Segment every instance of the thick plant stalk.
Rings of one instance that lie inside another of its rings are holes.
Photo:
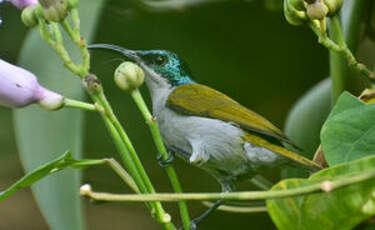
[[[332,81],[332,100],[333,104],[335,103],[341,94],[347,87],[348,82],[349,78],[347,71],[348,70],[347,65],[345,58],[341,54],[334,51],[330,50],[330,74]],[[346,46],[344,38],[341,29],[341,23],[338,17],[334,16],[331,20],[330,27],[330,38],[340,46]]]

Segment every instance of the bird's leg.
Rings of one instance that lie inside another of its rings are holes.
[[[160,167],[165,168],[169,166],[171,164],[172,164],[175,158],[173,153],[170,151],[168,151],[168,155],[169,155],[167,160],[162,160],[162,155],[159,153],[157,157],[158,165],[159,163]]]
[[[202,214],[198,217],[192,220],[191,223],[191,230],[195,230],[197,229],[197,225],[205,218],[207,217],[216,210],[219,206],[223,204],[223,200],[217,200],[213,205]]]
[[[202,214],[198,217],[192,220],[191,223],[191,230],[196,230],[197,228],[198,223],[200,223],[203,219],[207,217],[211,214],[220,206],[225,202],[222,200],[217,200],[213,205]],[[221,181],[222,191],[222,192],[226,193],[231,192],[235,189],[235,187],[232,180],[223,180],[225,181]]]

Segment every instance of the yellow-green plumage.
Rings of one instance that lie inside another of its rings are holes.
[[[260,147],[264,147],[287,158],[310,168],[320,169],[320,166],[300,155],[290,151],[282,147],[269,142],[265,139],[249,133],[252,132],[268,136],[284,142],[291,143],[283,133],[274,125],[263,117],[240,104],[231,98],[220,92],[204,85],[198,84],[185,84],[177,87],[169,96],[167,102],[167,107],[186,115],[193,115],[203,117],[211,118],[233,123],[250,132],[245,131],[246,135],[243,137],[244,141],[251,143]]]

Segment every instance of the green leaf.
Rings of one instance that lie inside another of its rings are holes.
[[[375,150],[375,145],[374,141],[375,135],[375,128],[373,119],[375,115],[375,104],[371,104],[367,105],[349,93],[345,92],[340,97],[332,112],[328,118],[322,129],[321,136],[322,146],[325,157],[330,166],[359,159],[374,154]]]
[[[325,79],[311,89],[300,99],[295,104],[289,114],[286,121],[285,130],[286,135],[298,146],[306,152],[301,154],[311,159],[320,142],[320,130],[330,111],[331,107],[331,83],[330,79]],[[307,177],[306,170],[301,170],[294,168],[286,168],[282,174],[283,178],[302,176]]]
[[[68,167],[80,169],[89,166],[99,164],[103,164],[107,162],[104,160],[75,160],[70,152],[67,152],[60,156],[56,159],[50,162],[45,164],[38,168],[32,171],[19,180],[10,187],[4,191],[0,192],[0,201],[5,199],[19,190],[29,186],[40,180],[45,177],[58,172]]]
[[[287,229],[290,230],[314,230],[318,228],[321,230],[351,229],[357,225],[375,214],[375,199],[372,194],[375,189],[375,180],[368,180],[363,182],[344,187],[327,193],[320,193],[283,199],[279,199],[267,200],[267,207],[270,215],[277,227],[281,230]],[[334,181],[335,179],[358,175],[367,171],[375,171],[375,155],[352,162],[343,164],[327,169],[321,171],[313,175],[308,179],[291,179],[283,180],[276,185],[270,190],[283,190],[311,185],[327,180]]]
[[[79,110],[65,109],[55,112],[44,111],[37,106],[32,106],[14,111],[16,137],[19,153],[25,169],[27,173],[38,167],[45,162],[55,158],[62,152],[69,148],[75,154],[74,158],[78,158],[82,148],[83,120],[83,112]],[[84,224],[80,199],[77,193],[80,183],[80,171],[64,170],[65,171],[54,175],[32,186],[33,193],[50,228],[54,230],[78,230],[83,229]],[[79,78],[74,76],[64,68],[62,62],[54,52],[40,37],[36,30],[32,30],[27,37],[19,59],[19,64],[36,74],[41,84],[46,87],[63,94],[68,97],[76,99],[83,99],[84,95]],[[80,5],[82,34],[90,42],[94,34],[96,24],[104,0],[81,0]],[[79,56],[77,50],[71,42],[66,42],[68,50],[73,50],[72,59],[79,61]]]

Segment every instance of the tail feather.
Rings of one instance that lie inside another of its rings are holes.
[[[294,163],[296,164],[296,166],[308,169],[310,171],[315,172],[320,170],[324,168],[323,167],[313,161],[310,160],[303,156],[293,152],[281,146],[273,144],[262,138],[255,135],[252,135],[248,133],[242,138],[246,141],[254,145],[260,146],[271,150],[275,153],[276,153],[290,160]]]

